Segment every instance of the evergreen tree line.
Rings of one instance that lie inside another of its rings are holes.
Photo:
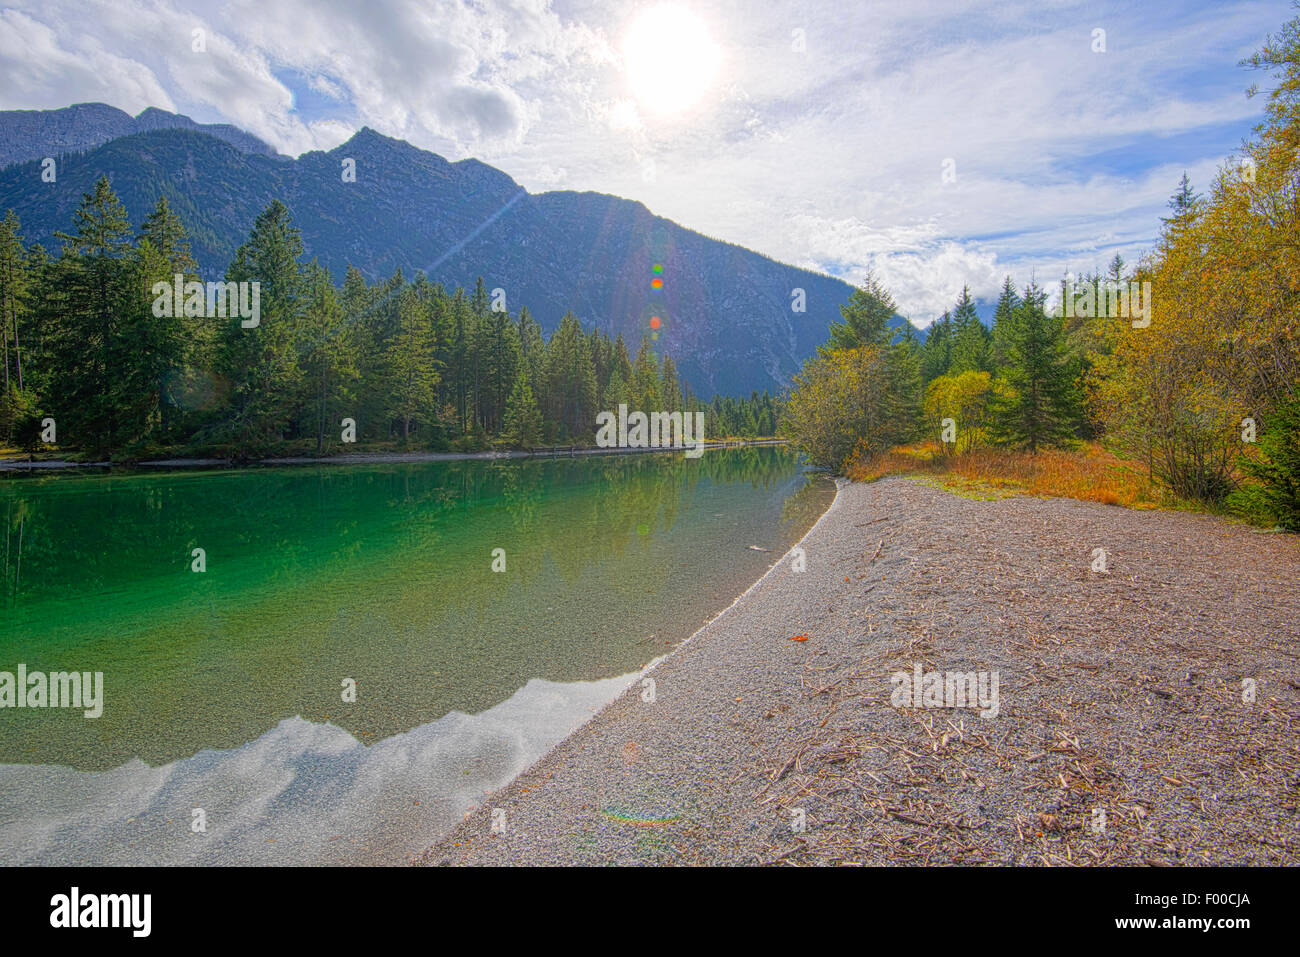
[[[623,338],[585,330],[569,313],[548,339],[524,306],[511,316],[479,280],[473,292],[449,291],[421,273],[408,280],[400,270],[374,284],[350,266],[340,288],[314,259],[304,262],[304,244],[285,204],[275,200],[259,217],[225,273],[225,282],[260,284],[260,318],[250,329],[238,314],[216,318],[174,302],[170,315],[156,315],[154,284],[199,280],[185,230],[164,196],[136,232],[105,177],[83,199],[57,257],[24,242],[12,209],[0,224],[0,444],[72,446],[86,455],[128,459],[171,451],[250,458],[286,452],[336,450],[347,439],[363,443],[464,451],[500,445],[523,448],[592,443],[599,410],[704,411],[709,437],[775,435],[778,408],[768,393],[701,402],[680,379],[671,356],[658,357],[646,337],[632,356]]]

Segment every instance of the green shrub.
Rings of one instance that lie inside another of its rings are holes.
[[[35,394],[29,390],[21,391],[12,388],[6,395],[0,395],[0,445],[10,441],[27,451],[37,451],[41,446],[41,414]]]
[[[489,447],[485,438],[476,433],[470,433],[456,438],[450,443],[452,451],[458,453],[472,453],[484,451]]]
[[[1258,485],[1244,489],[1234,497],[1233,504],[1238,510],[1251,514],[1265,514],[1283,528],[1300,532],[1300,397],[1295,397],[1280,406],[1266,418],[1258,442],[1258,458],[1243,458],[1241,468],[1249,476],[1257,480]]]

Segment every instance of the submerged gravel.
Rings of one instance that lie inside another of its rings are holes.
[[[892,479],[842,487],[833,505],[802,541],[806,571],[785,555],[754,587],[662,662],[633,687],[478,809],[420,858],[426,864],[775,864],[1000,863],[1013,864],[1300,863],[1300,540],[1201,515],[1129,510],[1064,499],[970,499],[908,479]],[[998,714],[981,717],[977,708],[895,706],[891,675],[922,672],[997,672]]]

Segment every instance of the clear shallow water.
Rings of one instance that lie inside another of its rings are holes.
[[[0,709],[0,862],[398,862],[430,843],[478,800],[522,770],[748,586],[816,520],[834,495],[830,482],[806,474],[786,448],[712,450],[698,460],[662,455],[293,468],[169,474],[56,475],[0,481],[0,669],[103,671],[105,712],[97,720],[63,709]],[[206,549],[207,572],[189,570],[194,547]],[[207,833],[189,828],[196,806],[207,812]],[[355,704],[340,697],[344,678],[357,681]],[[491,571],[496,548],[505,549],[506,572]]]

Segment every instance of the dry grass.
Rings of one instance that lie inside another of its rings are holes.
[[[869,481],[895,474],[925,477],[953,492],[980,497],[997,497],[1014,494],[1069,498],[1134,508],[1155,508],[1173,504],[1165,493],[1151,483],[1142,465],[1120,459],[1096,443],[1088,443],[1072,451],[1057,449],[1041,450],[1037,453],[979,448],[956,455],[944,455],[938,443],[932,440],[896,448],[875,457],[852,456],[846,464],[846,474],[855,481]]]

